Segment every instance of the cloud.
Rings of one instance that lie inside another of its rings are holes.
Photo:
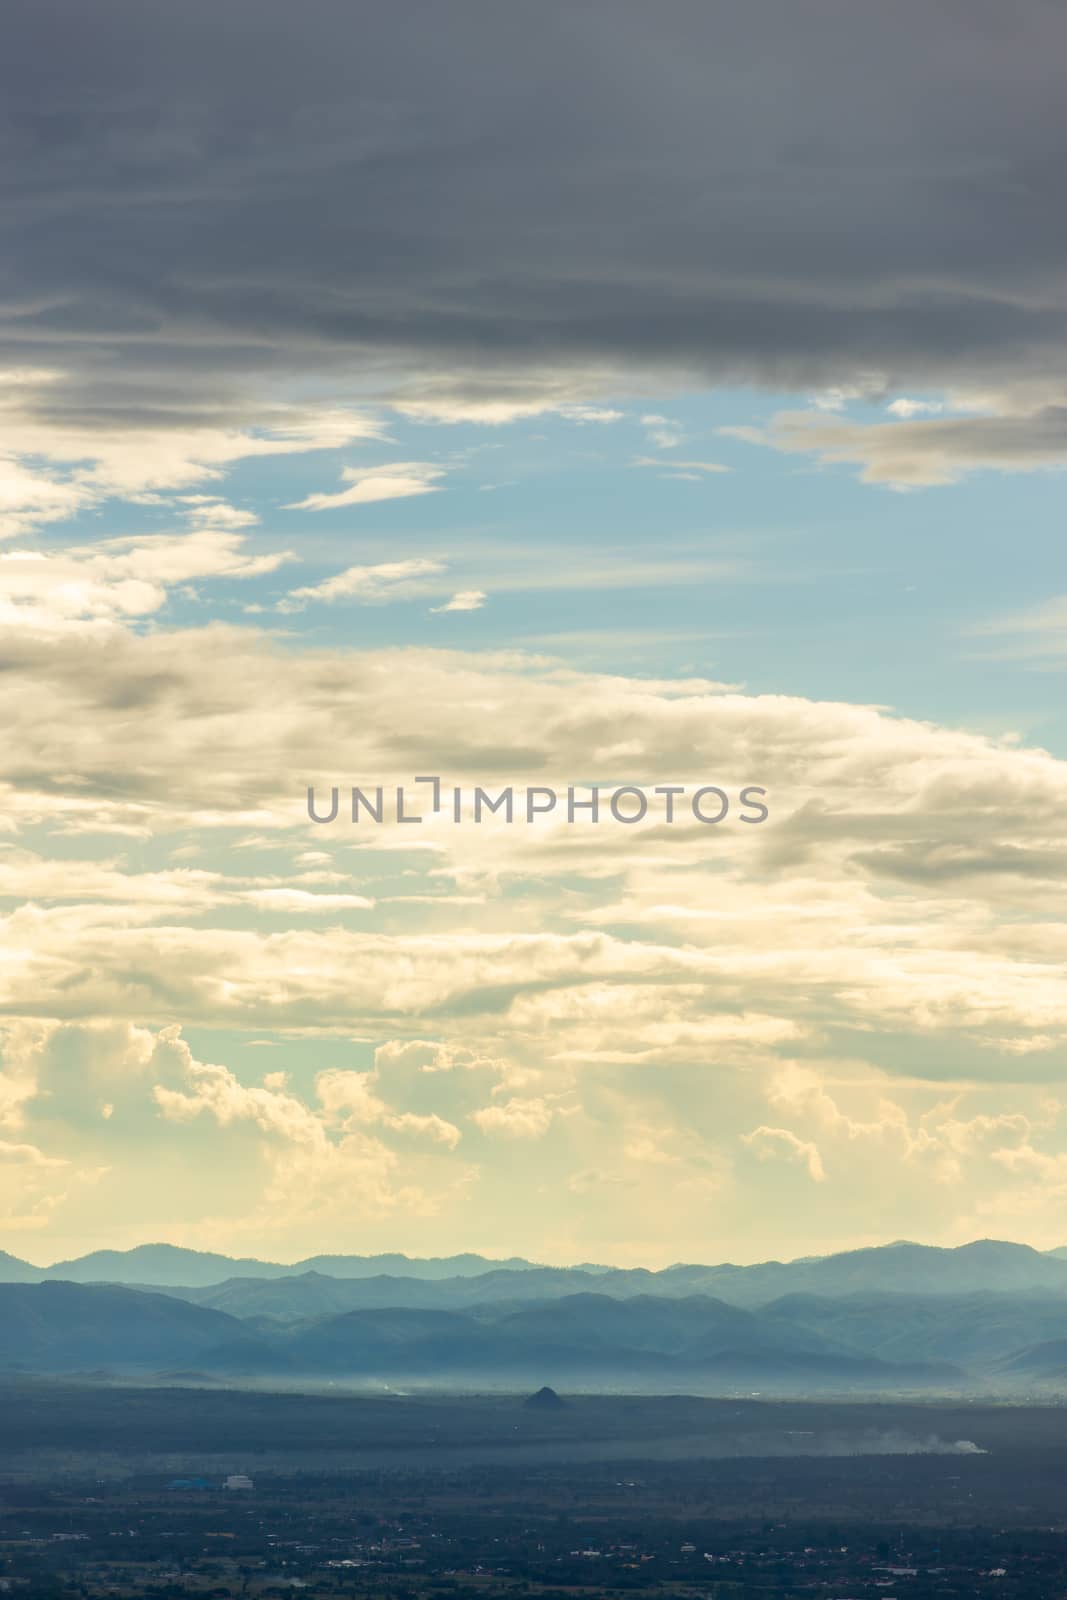
[[[73,1193],[99,1176],[97,1172],[74,1173],[65,1159],[46,1156],[34,1145],[13,1143],[0,1139],[0,1221],[6,1230],[16,1233],[46,1230]]]
[[[740,1138],[762,1160],[782,1159],[803,1166],[811,1179],[825,1187],[830,1206],[840,1202],[832,1197],[848,1194],[848,1205],[863,1207],[878,1194],[905,1187],[923,1191],[930,1218],[962,1210],[959,1237],[972,1237],[996,1208],[986,1198],[994,1190],[1013,1212],[1038,1171],[1050,1178],[1059,1165],[1061,1103],[1050,1096],[1022,1090],[1011,1112],[995,1106],[992,1093],[959,1089],[946,1095],[931,1084],[917,1094],[887,1081],[862,1063],[792,1063],[771,1073],[765,1087],[767,1102],[789,1125],[761,1125]],[[859,1116],[841,1108],[845,1100],[861,1108]],[[1011,1193],[1004,1191],[1004,1172],[1012,1173]]]
[[[621,420],[626,413],[611,407],[566,399],[574,389],[564,376],[547,374],[526,382],[502,374],[493,378],[476,379],[464,385],[459,393],[446,381],[444,385],[431,381],[421,399],[414,401],[392,400],[391,409],[415,423],[452,425],[471,424],[494,427],[551,415],[579,424],[609,424]]]
[[[989,618],[973,626],[969,631],[975,637],[1001,641],[987,646],[987,651],[996,657],[1049,663],[1059,660],[1067,651],[1067,594],[1050,598],[1021,612]]]
[[[689,543],[676,543],[651,555],[634,554],[632,547],[594,544],[583,547],[575,542],[569,547],[566,560],[546,561],[544,549],[537,546],[483,546],[468,551],[467,560],[473,574],[488,585],[491,593],[538,592],[557,590],[604,590],[658,587],[670,588],[690,584],[709,584],[726,579],[740,582],[761,581],[765,574],[754,563],[731,554],[719,554]]]
[[[684,442],[686,437],[681,424],[671,418],[658,414],[647,414],[641,417],[641,424],[646,427],[648,442],[656,448],[668,450],[676,448]]]
[[[19,549],[0,552],[0,622],[31,634],[47,636],[62,632],[98,632],[149,617],[164,607],[173,588],[198,580],[244,580],[274,572],[291,557],[287,552],[253,555],[245,550],[242,534],[212,530],[183,535],[130,536],[45,552]]]
[[[15,1144],[8,1141],[0,1140],[0,1162],[11,1163],[20,1163],[35,1168],[58,1167],[67,1165],[63,1160],[44,1156],[36,1147],[28,1144]]]
[[[870,385],[861,383],[831,386],[815,392],[808,397],[811,403],[817,411],[835,413],[842,411],[849,402],[869,397],[869,388],[876,393],[881,386],[881,380],[876,377]]]
[[[609,1247],[596,1255],[665,1264],[681,1241],[691,1256],[805,1245],[816,1225],[835,1242],[866,1242],[863,1220],[880,1200],[884,1230],[913,1231],[917,1222],[959,1243],[995,1214],[1018,1216],[1042,1194],[1052,1237],[1067,1213],[1060,1102],[1039,1089],[1017,1085],[1013,1110],[995,1106],[998,1085],[945,1085],[895,1078],[858,1060],[755,1063],[746,1073],[620,1074],[591,1068],[553,1083],[541,1067],[426,1038],[388,1041],[363,1070],[320,1064],[342,1048],[337,1040],[281,1038],[277,1047],[287,1069],[247,1075],[196,1057],[177,1027],[147,1029],[113,1023],[29,1024],[4,1019],[1,1080],[21,1063],[33,1064],[21,1130],[0,1136],[0,1212],[13,1227],[44,1229],[58,1241],[126,1208],[150,1219],[118,1230],[135,1243],[145,1231],[205,1246],[248,1238],[278,1258],[341,1246],[356,1219],[375,1241],[409,1242],[414,1228],[441,1248],[487,1207],[500,1214],[500,1242],[540,1259],[576,1259],[566,1229],[575,1224]],[[173,1189],[160,1175],[186,1173],[196,1161],[198,1211],[166,1209]],[[711,1203],[714,1215],[686,1216]],[[296,1068],[309,1050],[312,1071]]]
[[[779,412],[767,431],[723,430],[787,453],[814,455],[822,465],[858,465],[862,481],[901,489],[943,486],[957,482],[969,472],[984,470],[1012,472],[1067,468],[1067,404],[1047,404],[1037,410],[892,422],[864,423],[813,412]]]
[[[78,415],[44,416],[20,385],[6,386],[0,371],[0,426],[3,430],[4,452],[0,457],[0,538],[21,536],[44,524],[68,520],[115,497],[153,505],[167,504],[161,492],[183,490],[220,478],[224,469],[242,460],[335,449],[354,441],[382,437],[381,423],[363,411],[299,407],[261,400],[255,409],[255,425],[243,426],[229,420],[212,425],[192,420],[173,421],[145,416],[112,421],[103,395],[98,400],[99,415],[88,421]],[[196,526],[233,530],[254,525],[256,517],[213,496],[196,495],[178,501]],[[56,373],[55,392],[66,393],[66,383]]]
[[[286,509],[320,511],[414,496],[437,491],[438,486],[434,480],[446,476],[446,469],[433,463],[401,462],[375,467],[348,467],[341,472],[342,480],[350,484],[349,488],[333,494],[315,493],[289,505]]]
[[[157,1082],[152,1092],[163,1118],[183,1125],[203,1117],[212,1118],[222,1129],[245,1128],[260,1140],[264,1174],[259,1199],[260,1227],[275,1228],[286,1212],[295,1217],[342,1215],[361,1210],[372,1216],[385,1214],[398,1205],[417,1207],[423,1197],[417,1187],[399,1180],[397,1156],[381,1140],[351,1122],[336,1123],[337,1102],[328,1091],[321,1105],[310,1104],[290,1092],[273,1073],[270,1084],[245,1085],[226,1067],[196,1061],[177,1028],[165,1029],[159,1035],[159,1066],[179,1080],[180,1088]]]
[[[344,911],[372,909],[375,904],[374,900],[363,895],[344,893],[327,893],[311,892],[288,884],[250,889],[241,897],[263,911],[293,915],[325,915],[332,916]]]
[[[667,460],[651,457],[638,457],[631,464],[636,467],[668,468],[677,473],[708,474],[728,473],[732,470],[729,466],[720,463],[698,460],[681,460],[671,459]]]
[[[406,405],[516,415],[546,397],[581,405],[605,395],[715,382],[848,392],[879,374],[886,391],[925,392],[996,371],[1002,381],[1062,374],[1064,357],[1057,148],[1066,124],[1057,67],[1067,46],[1067,21],[1056,7],[1024,0],[1011,38],[983,17],[909,0],[889,11],[830,0],[803,14],[787,0],[757,0],[724,31],[719,10],[682,2],[666,37],[642,6],[494,17],[463,0],[445,37],[384,13],[364,27],[344,7],[318,7],[294,40],[283,0],[238,4],[257,27],[257,73],[248,75],[240,28],[221,40],[207,0],[172,11],[113,0],[72,21],[48,0],[13,11],[0,79],[21,180],[4,217],[19,249],[6,252],[0,358],[24,374],[51,370],[59,343],[69,358],[69,384],[22,382],[49,416],[88,417],[106,396],[108,417],[136,429],[168,411],[177,426],[204,409],[235,415],[256,393],[312,373]]]
[[[0,536],[13,537],[43,523],[67,520],[92,501],[91,492],[77,482],[29,468],[15,458],[0,458]]]
[[[488,597],[484,591],[474,589],[457,591],[445,605],[430,608],[432,613],[463,612],[481,609]]]
[[[804,1166],[813,1182],[824,1182],[826,1175],[819,1150],[813,1142],[802,1140],[789,1130],[770,1126],[761,1126],[742,1137],[742,1142],[754,1150],[761,1160],[770,1159],[784,1155],[787,1159],[799,1162]]]
[[[939,402],[919,400],[905,397],[898,397],[888,404],[886,408],[891,415],[907,420],[917,416],[937,414],[944,409],[943,404]]]
[[[802,1236],[858,1242],[841,1197],[886,1194],[905,1163],[910,1183],[891,1209],[892,1231],[958,1235],[995,1193],[1010,1207],[1035,1176],[992,1152],[1030,1148],[1054,1159],[1063,1137],[1041,1103],[1067,1076],[1067,1001],[1064,996],[1067,767],[1045,751],[861,706],[744,692],[724,684],[583,672],[513,651],[307,649],[219,625],[182,632],[111,627],[101,638],[7,630],[0,701],[8,736],[0,753],[0,1010],[7,1039],[0,1079],[0,1138],[109,1177],[74,1195],[66,1168],[42,1169],[42,1195],[66,1194],[47,1227],[110,1227],[118,1216],[163,1217],[133,1204],[190,1161],[233,1175],[204,1188],[201,1243],[235,1228],[316,1244],[314,1199],[338,1242],[362,1203],[377,1240],[402,1245],[419,1217],[436,1243],[489,1212],[535,1245],[543,1226],[564,1250],[565,1204],[586,1207],[581,1255],[682,1249],[669,1215],[699,1215],[712,1196],[721,1238],[766,1253]],[[435,771],[470,797],[473,786],[601,782],[765,784],[772,815],[764,826],[645,823],[454,826],[411,779]],[[209,1032],[218,1045],[201,1071],[158,1032],[171,1024]],[[385,787],[387,822],[348,821],[347,784]],[[307,784],[343,789],[339,822],[318,827],[306,815]],[[422,823],[392,821],[391,786],[406,784]],[[255,1077],[244,1040],[272,1040],[270,1081]],[[627,1176],[627,1185],[569,1183],[589,1172]],[[169,548],[151,570],[186,571]],[[541,1184],[554,1198],[517,1217]],[[693,1229],[685,1253],[711,1248]],[[1067,1226],[1067,1203],[1042,1226]]]
[[[426,592],[426,580],[437,577],[447,570],[443,562],[427,558],[413,558],[405,560],[368,566],[353,566],[315,585],[302,587],[292,591],[279,603],[277,609],[286,613],[301,610],[309,603],[320,601],[330,603],[342,600],[351,600],[363,604],[380,604],[417,595]]]
[[[497,1134],[510,1139],[539,1139],[546,1133],[552,1122],[553,1108],[542,1099],[513,1098],[501,1104],[487,1106],[472,1113],[471,1118],[483,1133],[489,1135]]]
[[[48,1015],[164,1015],[215,1026],[406,1030],[424,1018],[479,1017],[479,1029],[520,1028],[560,1067],[577,1058],[647,1064],[763,1054],[825,1025],[996,1039],[1067,1036],[1059,963],[1067,952],[1061,909],[1067,845],[1065,765],[1043,751],[854,706],[740,692],[714,684],[580,673],[509,652],[474,656],[452,651],[293,651],[233,628],[110,635],[106,648],[87,652],[79,639],[8,638],[0,706],[9,734],[0,763],[7,837],[49,828],[89,861],[112,831],[181,848],[192,838],[210,854],[211,871],[81,866],[67,875],[11,853],[5,881],[15,900],[3,929],[2,1003]],[[748,831],[732,819],[717,830],[655,812],[637,828],[568,825],[561,810],[536,828],[487,820],[476,830],[430,815],[428,790],[411,788],[415,773],[435,773],[470,790],[537,783],[706,781],[767,787],[772,820]],[[306,788],[351,783],[404,785],[421,824],[351,825],[346,803],[332,828],[307,821]],[[248,873],[233,845],[248,834],[254,850],[275,852],[270,872]],[[202,926],[207,911],[226,904],[228,926]],[[299,865],[311,845],[338,867]],[[1025,847],[1005,832],[1020,815],[1027,819]],[[1044,1072],[1049,1052],[1016,1058]],[[149,752],[142,737],[146,717],[157,732]]]
[[[625,413],[614,408],[577,403],[559,405],[556,409],[559,415],[565,419],[580,424],[609,424],[622,420]]]
[[[183,503],[188,507],[183,514],[188,521],[198,527],[214,529],[236,529],[253,527],[259,523],[259,515],[249,510],[236,507],[212,496],[182,496]]]

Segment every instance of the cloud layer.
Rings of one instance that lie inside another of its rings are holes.
[[[908,1165],[896,1232],[935,1224],[945,1238],[989,1230],[993,1202],[1020,1216],[1044,1185],[1050,1233],[1067,1225],[1056,1092],[1067,1063],[1062,887],[1067,870],[1067,768],[1043,751],[844,704],[747,694],[712,683],[586,675],[538,658],[436,651],[296,651],[239,629],[8,640],[0,712],[13,731],[0,764],[9,839],[1,855],[0,1009],[11,1031],[0,1083],[9,1165],[41,1191],[36,1211],[11,1203],[10,1226],[110,1214],[136,1191],[144,1162],[235,1139],[233,1177],[203,1186],[204,1215],[180,1222],[184,1236],[216,1240],[244,1225],[263,1247],[312,1238],[314,1207],[340,1240],[356,1207],[383,1240],[453,1235],[560,1256],[596,1239],[622,1260],[680,1254],[667,1207],[695,1216],[688,1254],[746,1239],[755,1253],[811,1228],[834,1240],[857,1239],[840,1217]],[[433,771],[470,793],[474,785],[701,782],[766,786],[771,816],[760,828],[665,821],[453,824],[411,780]],[[311,823],[304,806],[307,783],[407,784],[423,823]],[[50,1040],[78,1044],[79,1068],[46,1082]],[[178,1040],[177,1028],[211,1035],[213,1066]],[[501,1225],[492,1240],[472,1222],[488,1194]],[[265,1078],[244,1041],[274,1041]],[[70,1179],[81,1170],[99,1173],[90,1199]],[[547,1184],[532,1232],[521,1210]]]
[[[105,387],[108,417],[136,423],[240,410],[242,392],[286,374],[331,372],[425,406],[442,384],[469,409],[514,399],[528,408],[564,378],[574,393],[602,392],[605,372],[664,372],[779,386],[1014,383],[1063,375],[1064,113],[1059,64],[1067,47],[1067,18],[1040,0],[1021,0],[1008,27],[1001,7],[908,0],[889,9],[841,0],[755,0],[745,7],[675,0],[655,18],[645,6],[506,8],[462,0],[444,30],[433,7],[360,13],[334,0],[313,0],[298,31],[283,0],[237,4],[224,27],[204,0],[173,10],[105,0],[88,16],[52,0],[14,0],[2,66],[6,222],[20,249],[4,252],[0,354],[21,367],[68,367],[73,382],[41,392],[37,402],[69,426],[98,425]]]

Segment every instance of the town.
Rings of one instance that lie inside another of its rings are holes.
[[[915,1427],[926,1411],[930,1428],[957,1421],[941,1407],[606,1397],[333,1396],[12,1380],[0,1395],[4,1448],[0,1478],[0,1592],[25,1600],[198,1596],[211,1600],[281,1600],[330,1594],[370,1600],[618,1600],[637,1592],[670,1600],[738,1600],[744,1596],[810,1596],[838,1600],[884,1595],[920,1600],[996,1595],[1001,1600],[1059,1600],[1067,1595],[1067,1511],[1062,1494],[1066,1448],[1060,1407],[974,1407],[968,1419],[978,1445],[951,1455],[924,1447]]]

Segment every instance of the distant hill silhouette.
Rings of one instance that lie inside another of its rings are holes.
[[[525,1409],[544,1411],[557,1411],[565,1408],[565,1403],[553,1388],[547,1386],[543,1386],[524,1401]]]
[[[19,1268],[32,1272],[40,1279],[61,1279],[79,1282],[112,1282],[153,1287],[207,1287],[234,1278],[276,1279],[316,1272],[340,1278],[355,1278],[389,1273],[421,1279],[463,1276],[499,1268],[520,1272],[530,1264],[518,1257],[498,1262],[471,1253],[444,1258],[419,1259],[396,1254],[363,1257],[339,1255],[318,1256],[289,1265],[192,1250],[167,1244],[147,1244],[124,1251],[101,1250],[39,1270],[7,1257]],[[5,1271],[5,1259],[0,1256],[0,1281],[19,1281]]]
[[[472,1253],[425,1259],[397,1255],[320,1255],[287,1265],[151,1243],[125,1251],[99,1251],[42,1269],[0,1251],[0,1282],[72,1281],[121,1283],[164,1290],[219,1290],[218,1308],[247,1316],[260,1309],[266,1315],[298,1318],[320,1311],[392,1306],[459,1307],[487,1299],[548,1300],[587,1291],[616,1298],[710,1295],[734,1305],[752,1308],[796,1292],[829,1296],[890,1292],[937,1295],[983,1292],[1016,1293],[1042,1289],[1067,1295],[1067,1248],[1043,1253],[1023,1244],[983,1239],[952,1249],[902,1242],[819,1257],[741,1265],[678,1264],[658,1271],[595,1266],[546,1268],[516,1256],[500,1262]],[[282,1285],[272,1294],[266,1285]]]
[[[218,1345],[240,1337],[245,1325],[225,1314],[169,1297],[116,1286],[81,1286],[66,1281],[35,1284],[0,1284],[0,1368],[39,1371],[136,1370],[197,1361]]]
[[[0,1251],[0,1282],[25,1283],[39,1282],[44,1276],[44,1270],[33,1266],[4,1251]]]

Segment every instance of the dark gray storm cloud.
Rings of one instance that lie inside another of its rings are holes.
[[[776,384],[1059,381],[1067,360],[1067,96],[1067,7],[1035,0],[668,0],[664,3],[337,3],[333,0],[174,0],[7,0],[0,57],[3,249],[0,258],[0,361],[66,368],[78,379],[47,402],[85,416],[221,417],[267,377],[334,374],[384,392],[453,375],[475,392],[602,371]]]

